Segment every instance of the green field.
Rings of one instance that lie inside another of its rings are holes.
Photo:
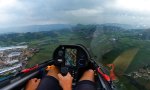
[[[29,59],[27,66],[27,67],[31,67],[37,64],[39,64],[45,61],[53,59],[52,58],[52,54],[54,50],[58,45],[45,45],[47,46],[43,46],[40,50],[40,52],[35,54],[31,59]]]

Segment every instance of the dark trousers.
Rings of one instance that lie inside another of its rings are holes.
[[[62,88],[61,88],[57,79],[51,76],[45,76],[41,81],[37,89],[38,90],[62,90]],[[75,90],[96,90],[96,86],[94,82],[88,80],[85,80],[78,82],[74,89]]]

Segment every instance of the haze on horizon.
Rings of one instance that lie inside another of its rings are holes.
[[[77,23],[86,24],[92,24],[113,23],[118,23],[136,25],[141,25],[145,27],[149,27],[150,25],[150,0],[0,0],[0,28],[9,27],[15,27],[27,25],[34,25],[55,24],[79,24]]]

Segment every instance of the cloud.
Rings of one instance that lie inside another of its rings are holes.
[[[116,0],[116,7],[123,7],[121,8],[133,11],[141,12],[145,11],[143,12],[147,11],[150,11],[150,7],[149,3],[150,5],[150,0]]]
[[[149,10],[150,12],[150,0],[0,0],[0,27],[16,26],[25,25],[43,24],[64,23],[75,24],[79,23],[88,24],[95,23],[99,24],[104,23],[115,23],[136,24],[141,24],[145,25],[145,24],[149,25],[150,15]]]
[[[81,8],[82,9],[68,11],[65,13],[71,15],[78,17],[82,17],[91,16],[99,14],[100,14],[104,11],[101,9],[89,9]],[[83,15],[83,13],[84,13],[84,14]]]

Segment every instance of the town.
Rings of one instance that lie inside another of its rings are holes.
[[[17,46],[5,47],[1,47],[0,50],[0,81],[4,78],[2,77],[9,76],[11,74],[17,73],[18,72],[25,68],[26,64],[27,66],[28,59],[34,55],[34,53],[38,51],[38,50],[33,48],[29,48],[28,45],[24,45],[22,46]]]
[[[137,71],[132,72],[127,75],[136,79],[138,78],[142,78],[146,80],[150,80],[150,65],[147,65],[143,67],[138,69]]]

